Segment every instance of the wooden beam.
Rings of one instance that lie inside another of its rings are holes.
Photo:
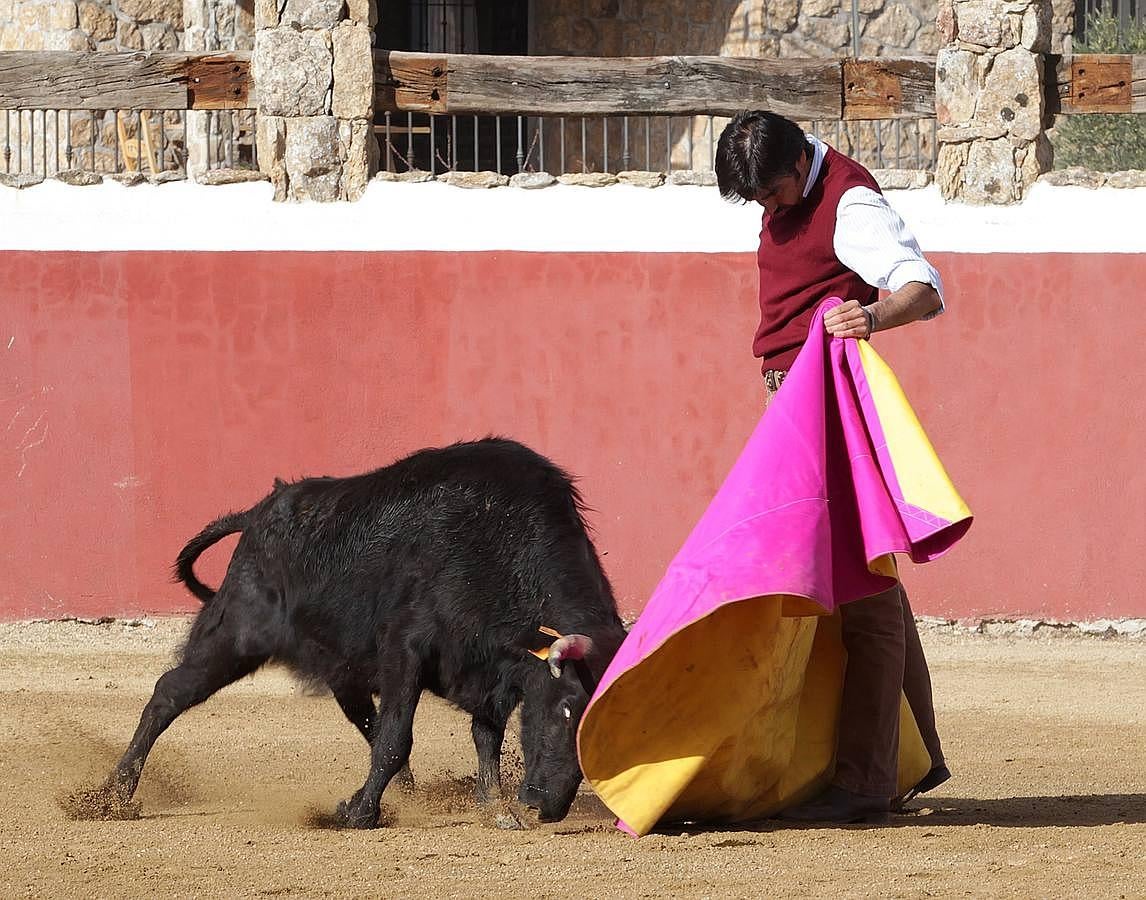
[[[211,53],[155,52],[12,51],[0,53],[0,108],[53,109],[191,109],[250,108],[254,106],[249,68],[250,52]]]
[[[1061,114],[1113,113],[1146,113],[1146,55],[1112,54],[1080,54],[1064,58],[1058,62],[1056,73],[1057,91]]]
[[[374,57],[379,109],[439,113],[595,116],[612,114],[729,115],[746,108],[767,108],[800,120],[916,118],[934,115],[934,60],[918,58],[839,60],[776,60],[723,57],[625,57],[615,58],[525,57],[377,52]],[[242,109],[255,107],[249,53],[126,52],[0,52],[0,108],[57,109]],[[1058,61],[1054,89],[1064,113],[1146,113],[1146,55],[1081,54]]]
[[[832,59],[777,60],[724,57],[527,57],[445,54],[421,54],[375,50],[376,104],[380,110],[467,114],[501,114],[590,116],[623,114],[700,115],[732,115],[744,109],[765,108],[800,120],[841,118],[840,61]]]
[[[913,119],[933,117],[935,94],[935,60],[931,58],[903,58],[845,59],[842,64],[843,90],[843,120]]]

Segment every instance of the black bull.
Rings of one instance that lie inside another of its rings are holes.
[[[568,476],[542,456],[512,441],[488,439],[419,452],[372,473],[346,478],[313,478],[290,484],[276,481],[273,491],[251,509],[219,518],[189,542],[177,558],[176,575],[205,604],[193,624],[177,665],[160,677],[129,746],[98,794],[109,805],[129,803],[155,740],[182,712],[272,660],[284,663],[304,679],[328,686],[344,713],[371,745],[369,773],[363,786],[337,809],[339,822],[356,828],[377,825],[381,793],[409,762],[415,709],[422,691],[431,690],[469,713],[479,764],[477,790],[479,803],[500,796],[500,753],[509,714],[521,702],[525,775],[518,798],[550,822],[566,816],[581,780],[574,735],[592,688],[625,636],[611,589],[586,530],[580,497]],[[191,566],[206,548],[235,531],[242,533],[217,594],[197,579]],[[548,663],[536,656],[542,626],[565,635],[549,648]]]

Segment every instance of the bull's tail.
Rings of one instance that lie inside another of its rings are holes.
[[[178,556],[174,568],[175,579],[181,581],[202,603],[209,603],[217,593],[198,579],[194,573],[193,566],[198,557],[208,548],[230,534],[241,532],[247,524],[249,511],[223,516],[208,525],[185,545]]]

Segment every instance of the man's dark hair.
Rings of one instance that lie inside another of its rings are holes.
[[[777,179],[795,173],[798,159],[810,149],[803,131],[797,124],[778,114],[762,111],[752,111],[739,113],[724,129],[719,139],[715,159],[715,169],[719,190],[722,197],[729,200],[753,200],[762,190],[769,189]]]

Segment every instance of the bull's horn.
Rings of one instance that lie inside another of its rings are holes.
[[[555,678],[560,678],[562,671],[562,663],[566,660],[582,660],[593,651],[593,642],[591,638],[582,634],[571,634],[558,639],[549,647],[548,662],[551,674]]]

